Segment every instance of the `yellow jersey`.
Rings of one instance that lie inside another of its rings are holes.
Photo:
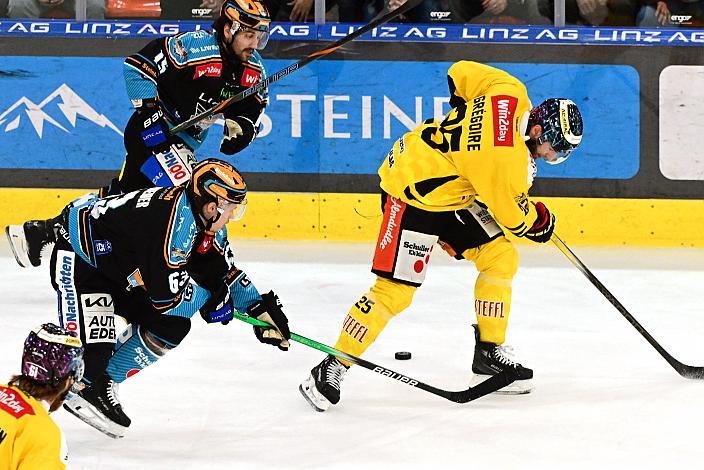
[[[64,470],[66,466],[67,455],[65,442],[60,429],[49,415],[47,410],[43,404],[34,398],[25,394],[15,387],[0,384],[0,470]]]
[[[408,204],[426,211],[452,211],[466,207],[477,197],[488,206],[497,222],[518,236],[522,236],[533,224],[538,215],[528,198],[528,191],[535,175],[535,163],[526,145],[526,133],[531,105],[525,86],[517,79],[503,70],[472,61],[461,61],[452,65],[448,71],[452,109],[441,123],[434,119],[428,120],[396,141],[378,171],[384,191]]]

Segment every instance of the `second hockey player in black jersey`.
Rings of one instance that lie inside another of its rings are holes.
[[[153,188],[101,199],[94,195],[87,195],[69,204],[64,211],[51,261],[52,283],[58,294],[60,323],[65,328],[78,333],[85,346],[85,376],[81,385],[74,388],[64,404],[68,410],[92,426],[113,437],[122,437],[130,423],[117,397],[117,385],[158,360],[167,352],[180,344],[191,328],[191,316],[198,312],[208,323],[227,322],[233,318],[233,309],[268,322],[275,327],[268,329],[254,328],[258,340],[287,350],[290,336],[286,317],[274,292],[260,294],[244,272],[234,266],[225,226],[229,220],[241,217],[246,207],[246,186],[241,176],[233,166],[223,161],[211,159],[196,165],[188,185],[168,188]],[[115,330],[115,314],[128,322],[128,328],[120,334]]]
[[[124,76],[127,92],[135,109],[124,131],[126,158],[119,176],[101,190],[101,196],[114,195],[155,186],[167,187],[187,182],[196,159],[194,153],[207,136],[213,119],[174,135],[169,132],[172,127],[265,79],[266,72],[258,51],[268,43],[270,19],[266,7],[258,0],[228,0],[223,3],[219,16],[213,24],[213,31],[193,31],[153,40],[138,52],[126,58],[124,65]],[[265,89],[223,110],[224,132],[220,148],[222,153],[232,155],[246,148],[257,135],[260,117],[269,100]],[[23,267],[40,265],[42,249],[55,241],[55,219],[27,221],[22,225],[8,225],[6,232],[17,261]]]
[[[114,188],[110,188],[111,194],[153,186],[171,186],[188,181],[189,159],[205,138],[213,119],[203,122],[175,135],[169,133],[170,128],[248,88],[266,77],[264,66],[257,51],[267,44],[270,19],[265,6],[257,0],[227,0],[223,4],[219,18],[213,23],[213,31],[193,31],[154,40],[124,61],[124,73],[127,92],[136,110],[125,128],[126,161]],[[244,149],[256,137],[260,116],[269,100],[264,89],[224,110],[225,126],[220,151],[230,156]]]

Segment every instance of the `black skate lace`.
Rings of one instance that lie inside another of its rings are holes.
[[[343,379],[344,375],[347,370],[344,366],[334,359],[332,359],[328,365],[326,369],[327,378],[326,382],[336,390],[340,390],[340,384]]]
[[[514,367],[518,364],[512,359],[514,354],[512,346],[501,345],[497,345],[494,350],[494,354],[493,355],[496,360],[502,364],[507,366]]]

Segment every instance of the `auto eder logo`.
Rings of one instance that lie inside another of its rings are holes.
[[[23,123],[31,124],[40,140],[42,139],[46,123],[55,127],[71,135],[73,133],[67,128],[69,123],[75,129],[78,116],[101,127],[110,129],[121,136],[124,134],[104,115],[97,112],[66,84],[62,84],[37,105],[24,95],[0,114],[0,134],[12,132],[20,128]],[[67,122],[62,123],[57,120],[61,113]]]

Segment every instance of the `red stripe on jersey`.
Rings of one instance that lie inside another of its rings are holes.
[[[500,146],[513,147],[513,122],[518,100],[516,97],[505,95],[491,96],[493,118],[494,146]]]
[[[397,249],[400,236],[402,217],[407,204],[388,195],[386,201],[384,208],[383,218],[373,260],[373,269],[384,272],[393,272]]]

